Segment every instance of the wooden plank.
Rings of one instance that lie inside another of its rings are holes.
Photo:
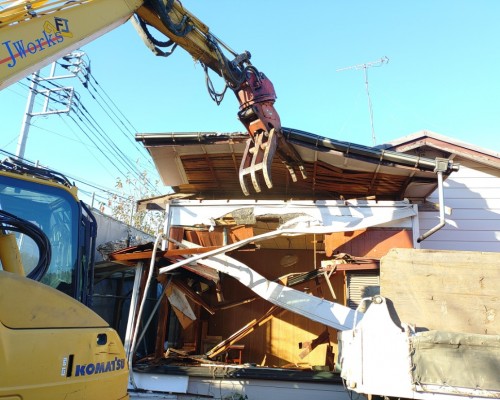
[[[211,246],[207,247],[203,247],[194,249],[173,249],[165,251],[157,251],[156,256],[161,257],[167,258],[169,257],[173,258],[186,255],[200,254],[202,253],[220,248],[220,246]],[[129,261],[146,260],[150,260],[152,256],[152,251],[146,251],[126,253],[113,253],[109,255],[110,259],[114,261]]]
[[[169,238],[174,240],[178,242],[182,242],[184,235],[184,228],[180,227],[171,227],[170,229],[170,233]],[[174,242],[170,241],[168,243],[168,249],[169,251],[177,248],[177,247]]]
[[[365,230],[359,230],[352,232],[338,232],[324,236],[325,248],[326,254],[345,253],[358,257],[362,257],[378,259],[384,255],[391,249],[395,247],[413,247],[413,240],[411,230],[388,228],[373,228]]]
[[[240,340],[252,332],[259,327],[263,325],[269,321],[274,315],[278,315],[285,311],[277,306],[273,305],[267,312],[258,319],[254,319],[248,323],[236,332],[226,339],[212,348],[206,355],[208,358],[212,358],[225,351],[229,346],[233,345]]]
[[[232,227],[229,233],[229,235],[230,243],[234,243],[251,237],[254,236],[254,230],[252,226],[239,226],[235,227]]]
[[[330,343],[329,331],[327,327],[323,332],[314,339],[310,341],[303,342],[301,343],[301,347],[303,350],[299,353],[299,357],[302,359],[306,356],[318,346],[318,345],[323,344]]]
[[[489,253],[465,251],[423,250],[409,249],[394,249],[381,259],[381,295],[391,300],[401,321],[423,328],[467,333],[490,334],[500,334],[500,298],[498,290],[500,286],[500,253]]]
[[[196,316],[184,293],[174,285],[170,283],[167,287],[165,292],[172,307],[182,327],[186,330],[191,325],[194,320],[196,320]]]
[[[195,292],[188,286],[182,281],[180,279],[174,278],[171,283],[175,286],[189,298],[196,304],[201,306],[208,312],[212,315],[215,314],[215,310],[208,304],[202,299],[202,297]]]

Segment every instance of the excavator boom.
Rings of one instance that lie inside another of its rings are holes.
[[[243,193],[250,195],[246,181],[250,177],[254,191],[261,192],[261,178],[268,188],[272,188],[271,167],[274,154],[278,154],[290,173],[293,181],[297,180],[295,172],[297,167],[305,179],[305,170],[299,155],[282,135],[280,118],[274,107],[276,95],[272,82],[250,62],[250,52],[237,53],[211,33],[208,27],[176,0],[86,0],[71,2],[64,2],[60,0],[40,0],[36,1],[6,1],[7,6],[0,11],[0,89],[5,87],[117,27],[130,19],[147,45],[156,55],[167,56],[179,45],[204,67],[207,78],[207,87],[212,98],[219,104],[228,88],[233,91],[239,103],[238,117],[248,132],[249,138],[241,163],[239,177]],[[214,90],[208,74],[209,69],[224,79],[226,86],[220,94]],[[149,32],[151,26],[167,37],[167,41],[159,41]]]
[[[0,90],[76,49],[90,42],[126,22],[143,2],[139,0],[109,0],[101,1],[90,1],[67,2],[57,1],[43,1],[25,2],[13,1],[6,7],[0,11]]]

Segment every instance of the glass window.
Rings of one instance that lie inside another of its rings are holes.
[[[8,212],[33,223],[40,227],[47,236],[51,244],[52,254],[50,266],[42,281],[42,282],[73,296],[77,255],[79,210],[77,201],[70,193],[63,189],[30,181],[0,176],[0,209]],[[37,264],[39,255],[38,247],[27,235],[16,233],[17,241],[26,274],[33,270]]]

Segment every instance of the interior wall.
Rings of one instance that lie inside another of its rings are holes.
[[[349,232],[337,232],[325,236],[325,251],[328,256],[339,253],[345,253],[357,257],[364,257],[374,259],[379,259],[393,248],[413,248],[413,239],[411,229],[389,228],[371,228],[364,230],[360,230]]]
[[[259,326],[249,335],[242,339],[237,343],[245,345],[244,356],[244,362],[280,367],[292,365],[325,365],[327,344],[321,344],[303,358],[299,357],[302,350],[299,345],[312,340],[325,331],[325,327],[320,324],[286,310],[279,309],[273,316]],[[235,252],[231,256],[246,264],[270,280],[276,279],[290,275],[314,270],[312,252],[302,250],[293,250],[293,254],[297,256],[297,263],[288,267],[282,267],[280,262],[284,256],[290,256],[290,250],[261,249],[257,251],[245,251]],[[226,338],[252,321],[257,320],[270,310],[272,304],[260,298],[256,299],[250,302],[233,308],[217,311],[214,315],[209,317],[208,336],[220,336]],[[224,276],[222,284],[225,303],[231,303],[257,297],[253,292],[231,277]],[[333,301],[333,297],[324,279],[317,281],[313,280],[293,287],[298,290],[309,292],[316,296],[325,298]],[[345,303],[344,294],[344,277],[341,273],[332,276],[331,280],[337,300],[341,304]],[[329,328],[330,341],[332,345],[336,344],[336,332],[333,328]],[[323,254],[318,260],[318,264],[324,258]]]
[[[236,342],[244,346],[242,363],[252,363],[276,367],[306,367],[330,365],[329,369],[333,369],[332,354],[338,354],[337,333],[335,329],[327,327],[294,313],[278,308],[273,314],[252,329],[251,333]],[[339,253],[347,253],[355,257],[378,259],[394,247],[413,247],[412,232],[404,229],[372,228],[367,230],[325,235],[322,245],[325,250],[316,253],[316,258],[311,250],[295,249],[274,249],[240,250],[230,253],[231,257],[239,260],[270,280],[281,278],[294,274],[309,272],[321,266],[321,261],[326,260]],[[200,352],[206,352],[210,346],[207,342],[217,343],[229,337],[251,323],[260,319],[272,308],[272,304],[260,298],[249,289],[230,276],[221,275],[223,302],[219,304],[214,288],[203,294],[204,300],[216,310],[214,316],[203,310],[200,313],[201,322],[191,328],[201,330],[198,336],[193,332],[185,332],[185,338],[199,338]],[[346,282],[344,269],[350,267],[343,267],[329,278],[334,292],[333,295],[325,279],[313,280],[294,286],[295,289],[345,305],[346,301]],[[327,333],[327,339],[309,351],[305,351],[308,343]],[[221,236],[219,232],[213,232],[214,240],[210,239],[210,235],[207,231],[208,236],[203,240],[205,245],[218,243],[220,239],[215,240],[215,235]],[[243,303],[232,308],[226,305]]]

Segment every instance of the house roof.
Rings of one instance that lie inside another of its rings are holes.
[[[500,153],[483,148],[449,137],[427,130],[423,130],[418,132],[405,136],[380,146],[379,148],[401,152],[414,154],[421,153],[422,149],[428,148],[441,151],[446,157],[454,159],[469,160],[495,168],[500,169]]]
[[[262,192],[250,194],[252,199],[336,199],[369,198],[380,200],[423,199],[435,189],[437,184],[435,169],[443,165],[443,160],[426,158],[386,149],[359,145],[353,143],[338,141],[310,133],[287,128],[283,128],[283,135],[299,154],[304,163],[307,179],[298,178],[297,182],[293,182],[286,168],[276,155],[271,166],[273,189],[263,188]],[[239,172],[240,162],[249,136],[245,133],[218,133],[212,132],[178,133],[150,134],[146,133],[136,134],[136,140],[142,142],[151,155],[164,184],[172,187],[176,194],[190,194],[197,198],[212,199],[232,199],[244,197],[239,182]],[[445,161],[444,173],[445,177],[458,168],[452,161]]]

